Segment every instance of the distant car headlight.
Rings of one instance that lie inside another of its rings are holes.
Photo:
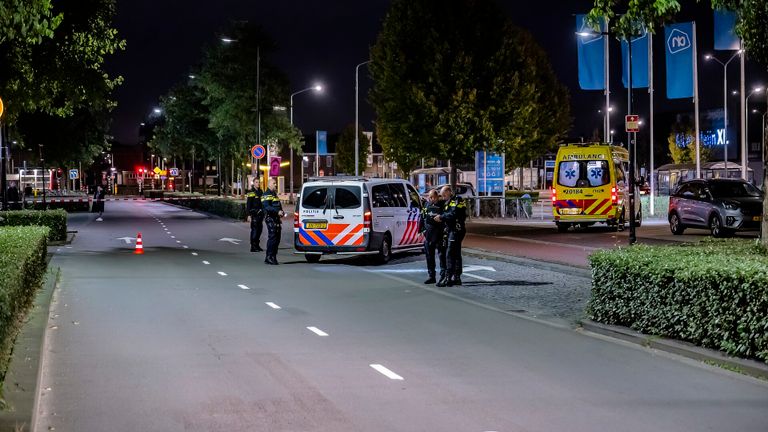
[[[739,209],[739,205],[737,203],[731,202],[724,202],[724,207],[728,210],[737,210]]]

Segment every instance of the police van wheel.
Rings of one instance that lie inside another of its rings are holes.
[[[566,223],[561,223],[559,222],[556,224],[558,232],[563,233],[567,232],[569,227],[570,227],[570,224]]]
[[[318,263],[320,260],[322,256],[323,255],[317,254],[305,254],[305,258],[307,262],[312,263]]]
[[[379,252],[378,259],[379,263],[384,264],[388,263],[391,259],[391,253],[392,255],[391,246],[391,240],[389,234],[386,234],[382,242]]]

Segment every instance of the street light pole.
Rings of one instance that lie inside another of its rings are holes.
[[[359,68],[364,65],[369,63],[373,60],[368,60],[357,65],[355,69],[355,176],[359,176],[359,109]]]
[[[723,83],[724,99],[723,103],[724,121],[724,153],[725,173],[725,177],[728,178],[728,123],[727,100],[728,89],[727,84],[727,68],[731,61],[741,54],[742,54],[742,50],[738,50],[727,62],[724,63],[717,58],[709,54],[705,56],[705,60],[713,60],[723,66]]]
[[[323,90],[321,85],[315,85],[295,92],[290,95],[290,108],[289,106],[290,113],[289,117],[291,126],[294,127],[293,114],[293,97],[299,94],[312,90],[319,92]],[[293,203],[294,193],[294,151],[292,146],[290,149],[290,202]],[[302,178],[303,176],[303,162],[302,164]]]

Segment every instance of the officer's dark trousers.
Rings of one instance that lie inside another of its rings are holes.
[[[464,230],[460,232],[449,232],[446,252],[447,256],[447,273],[449,278],[456,278],[461,276],[463,265],[462,261],[461,248],[465,234]]]
[[[433,278],[436,277],[436,262],[435,255],[437,254],[439,258],[440,268],[440,274],[441,278],[445,276],[446,268],[446,256],[445,251],[442,246],[442,242],[439,235],[437,239],[434,239],[428,231],[425,235],[425,240],[424,245],[429,277]]]
[[[263,212],[259,212],[259,214],[255,216],[251,215],[250,230],[250,244],[252,248],[256,248],[260,247],[260,239],[262,232],[264,219]]]
[[[266,258],[272,258],[276,259],[277,254],[281,236],[281,223],[279,218],[267,216],[265,220],[267,225],[268,234],[268,238],[266,252]]]

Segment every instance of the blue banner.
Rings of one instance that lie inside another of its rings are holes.
[[[649,39],[646,31],[643,36],[633,38],[631,43],[632,53],[632,88],[645,88],[649,87],[648,70],[649,58],[648,41]],[[626,40],[621,40],[622,58],[622,81],[625,88],[627,88],[629,79],[628,77],[629,67],[629,45]]]
[[[504,193],[504,159],[502,155],[477,151],[475,155],[476,161],[475,165],[476,171],[477,189],[479,193],[486,193],[486,183],[487,185],[487,192],[494,193]]]
[[[739,50],[741,47],[741,41],[735,31],[736,22],[737,16],[735,12],[723,9],[714,11],[714,50]]]
[[[582,90],[605,90],[605,67],[604,36],[596,32],[584,22],[586,15],[576,15],[577,50],[578,54],[578,68],[579,84]]]
[[[667,78],[667,99],[692,98],[694,95],[694,84],[693,80],[694,68],[694,45],[693,23],[689,22],[665,26],[665,33],[666,70]]]
[[[317,154],[321,156],[328,154],[327,146],[327,131],[316,131]]]

